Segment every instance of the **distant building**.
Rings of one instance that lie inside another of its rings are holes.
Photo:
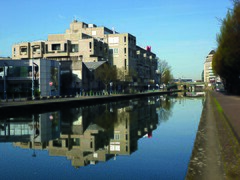
[[[136,86],[146,86],[150,83],[152,84],[157,83],[157,76],[156,72],[157,68],[157,62],[156,55],[151,52],[151,47],[149,46],[145,49],[136,45],[136,37],[128,33],[119,33],[114,30],[111,30],[105,27],[99,27],[94,24],[88,24],[74,20],[64,34],[49,34],[47,41],[40,41],[19,43],[12,46],[12,59],[48,59],[60,61],[71,61],[71,68],[72,72],[76,78],[72,82],[73,85],[78,84],[82,87],[82,63],[89,62],[97,62],[104,61],[108,62],[124,72],[124,76],[128,78],[122,78],[122,81],[129,81],[125,83],[132,83]]]
[[[180,78],[178,79],[173,79],[174,82],[186,83],[190,83],[194,81],[190,78]]]
[[[213,56],[215,53],[215,52],[213,49],[208,55],[206,58],[205,62],[204,63],[204,82],[207,83],[214,83],[216,80],[216,76],[214,74],[212,67],[212,62]]]
[[[0,60],[11,60],[11,58],[9,57],[0,57]]]

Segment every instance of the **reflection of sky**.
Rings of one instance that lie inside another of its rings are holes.
[[[189,159],[190,159],[198,125],[200,118],[202,107],[202,102],[199,98],[199,100],[188,100],[183,104],[176,103],[172,109],[173,113],[172,117],[165,123],[161,123],[157,130],[153,131],[153,136],[151,139],[145,138],[138,140],[138,150],[131,155],[131,157],[118,157],[124,167],[120,167],[122,171],[129,171],[129,165],[136,179],[153,179],[161,177],[160,179],[184,179],[187,170]],[[124,177],[124,173],[121,177],[127,178],[129,176]]]
[[[104,163],[100,163],[94,166],[90,165],[76,169],[71,165],[71,161],[64,157],[55,157],[49,156],[47,150],[36,150],[36,157],[32,157],[33,150],[27,150],[13,147],[10,143],[0,143],[1,178],[6,179],[47,179],[70,179],[152,179],[184,179],[186,173],[189,160],[191,156],[192,149],[197,130],[202,108],[202,101],[200,100],[187,100],[183,103],[175,103],[172,110],[172,115],[168,121],[161,123],[157,130],[153,131],[153,138],[143,138],[138,141],[138,150],[134,152],[131,156],[117,156],[115,161],[112,159]]]

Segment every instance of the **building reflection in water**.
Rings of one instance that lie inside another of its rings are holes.
[[[77,167],[85,166],[89,164],[95,164],[99,162],[104,162],[119,155],[129,155],[138,149],[138,139],[145,137],[151,138],[153,132],[162,121],[166,121],[172,114],[171,109],[174,102],[165,97],[150,97],[145,99],[125,101],[68,109],[40,114],[29,115],[24,117],[10,118],[0,120],[0,142],[13,142],[14,146],[33,150],[33,157],[37,156],[36,150],[41,150],[46,149],[50,156],[63,156],[72,161],[72,166]]]

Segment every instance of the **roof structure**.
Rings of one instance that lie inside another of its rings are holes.
[[[89,70],[95,70],[103,64],[107,62],[105,61],[100,61],[98,62],[83,62]]]
[[[210,51],[209,55],[211,55],[215,54],[215,51],[213,50],[211,51]]]

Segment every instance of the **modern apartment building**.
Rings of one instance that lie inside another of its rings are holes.
[[[111,30],[105,27],[99,27],[94,24],[89,24],[75,20],[70,24],[70,28],[66,30],[64,34],[52,34],[48,35],[48,39],[44,41],[26,42],[13,45],[12,50],[12,59],[38,59],[40,58],[61,61],[71,61],[72,72],[77,77],[72,84],[76,83],[81,84],[82,82],[82,63],[89,62],[94,62],[105,61],[115,66],[124,73],[124,78],[120,79],[122,81],[127,81],[127,83],[132,83],[137,86],[146,86],[150,83],[157,84],[156,79],[157,62],[155,54],[151,52],[150,48],[147,50],[136,45],[136,37],[128,33],[119,33],[113,30]]]
[[[216,78],[216,76],[214,74],[212,67],[212,62],[213,56],[215,53],[215,52],[213,49],[208,55],[206,58],[205,62],[204,63],[204,82],[207,83],[215,82]]]

